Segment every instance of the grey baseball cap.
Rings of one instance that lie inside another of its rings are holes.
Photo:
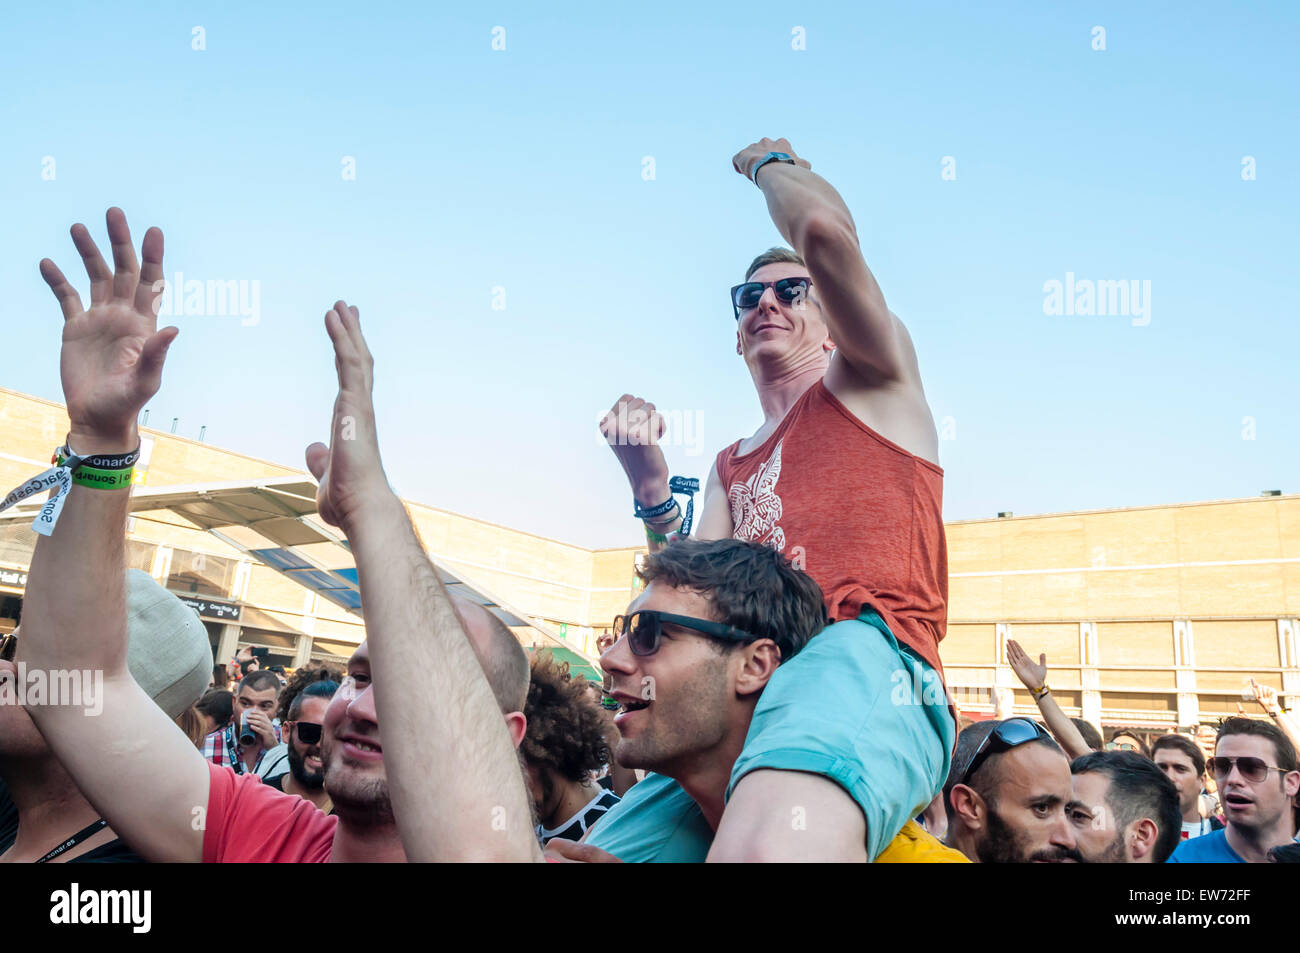
[[[207,688],[213,672],[213,659],[207,631],[197,613],[160,585],[148,573],[132,568],[126,574],[127,596],[128,667],[134,679],[172,720],[196,702]]]

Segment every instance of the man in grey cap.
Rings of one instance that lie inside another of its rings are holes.
[[[28,669],[20,629],[3,639],[0,656],[0,862],[138,862],[142,860],[121,841],[73,782],[36,727],[24,705],[80,703],[86,717],[96,717],[102,707],[102,672],[39,672]],[[173,721],[200,697],[213,668],[207,634],[197,615],[145,573],[130,569],[126,575],[128,622],[127,665],[136,682]]]

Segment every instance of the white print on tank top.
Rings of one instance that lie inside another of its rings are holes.
[[[784,551],[786,541],[784,531],[777,523],[783,513],[782,502],[775,489],[781,472],[782,442],[780,440],[771,456],[746,483],[734,482],[728,493],[734,529],[733,537],[740,540],[764,543],[779,551]]]

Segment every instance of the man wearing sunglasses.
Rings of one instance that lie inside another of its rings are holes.
[[[755,258],[730,296],[737,351],[747,365],[765,421],[757,431],[722,450],[708,476],[697,536],[761,542],[796,559],[822,587],[832,624],[801,657],[775,675],[755,715],[753,730],[730,784],[727,810],[709,856],[721,860],[870,860],[943,786],[955,731],[943,688],[938,646],[946,627],[947,570],[937,433],[922,386],[918,360],[907,330],[890,309],[863,256],[852,216],[838,192],[783,140],[761,139],[733,157],[733,168],[760,189],[774,224],[793,249],[773,249]],[[658,439],[664,434],[663,418],[644,401],[626,394],[603,419],[600,427],[626,474],[653,552],[680,530],[684,513],[670,494],[669,473]],[[791,810],[814,800],[823,806],[820,832],[791,831]],[[877,705],[874,700],[891,691],[897,679],[928,689],[907,705]],[[804,739],[796,749],[785,744],[791,732]]]
[[[777,668],[795,657],[826,624],[822,593],[813,580],[768,546],[727,539],[678,541],[646,559],[637,571],[645,589],[613,623],[614,642],[601,654],[601,666],[610,681],[609,696],[620,705],[615,719],[620,735],[614,758],[622,767],[652,771],[598,822],[584,841],[623,861],[702,862],[722,817],[729,777],[743,748],[756,705]],[[684,814],[673,798],[674,791],[683,790],[691,800]],[[816,802],[804,808],[816,818]]]
[[[1207,763],[1208,772],[1216,781],[1227,827],[1181,843],[1170,858],[1169,863],[1266,863],[1270,849],[1291,844],[1296,835],[1293,813],[1293,801],[1300,790],[1300,772],[1297,768],[1296,750],[1284,733],[1270,723],[1242,717],[1224,719],[1219,731],[1214,756]]]
[[[288,763],[288,771],[266,779],[265,784],[285,793],[297,795],[313,803],[318,809],[327,814],[332,813],[332,803],[325,787],[325,769],[320,746],[324,716],[329,704],[338,687],[334,681],[319,681],[307,685],[291,702],[287,713],[288,718],[282,727],[283,743]]]
[[[1072,798],[1072,781],[1069,760],[1045,728],[1026,718],[1014,718],[1003,721],[975,723],[958,736],[953,766],[944,791],[949,823],[946,843],[965,854],[971,861],[983,863],[1056,863],[1081,861],[1074,830],[1065,812]]]

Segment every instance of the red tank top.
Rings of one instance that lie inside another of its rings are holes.
[[[740,440],[720,452],[716,460],[718,476],[728,495],[734,538],[767,544],[782,552],[821,585],[832,621],[857,618],[865,604],[878,612],[899,641],[912,648],[942,675],[938,646],[946,630],[947,568],[946,540],[942,517],[942,469],[887,440],[860,421],[820,381],[802,395],[773,434],[757,450],[739,455]]]

